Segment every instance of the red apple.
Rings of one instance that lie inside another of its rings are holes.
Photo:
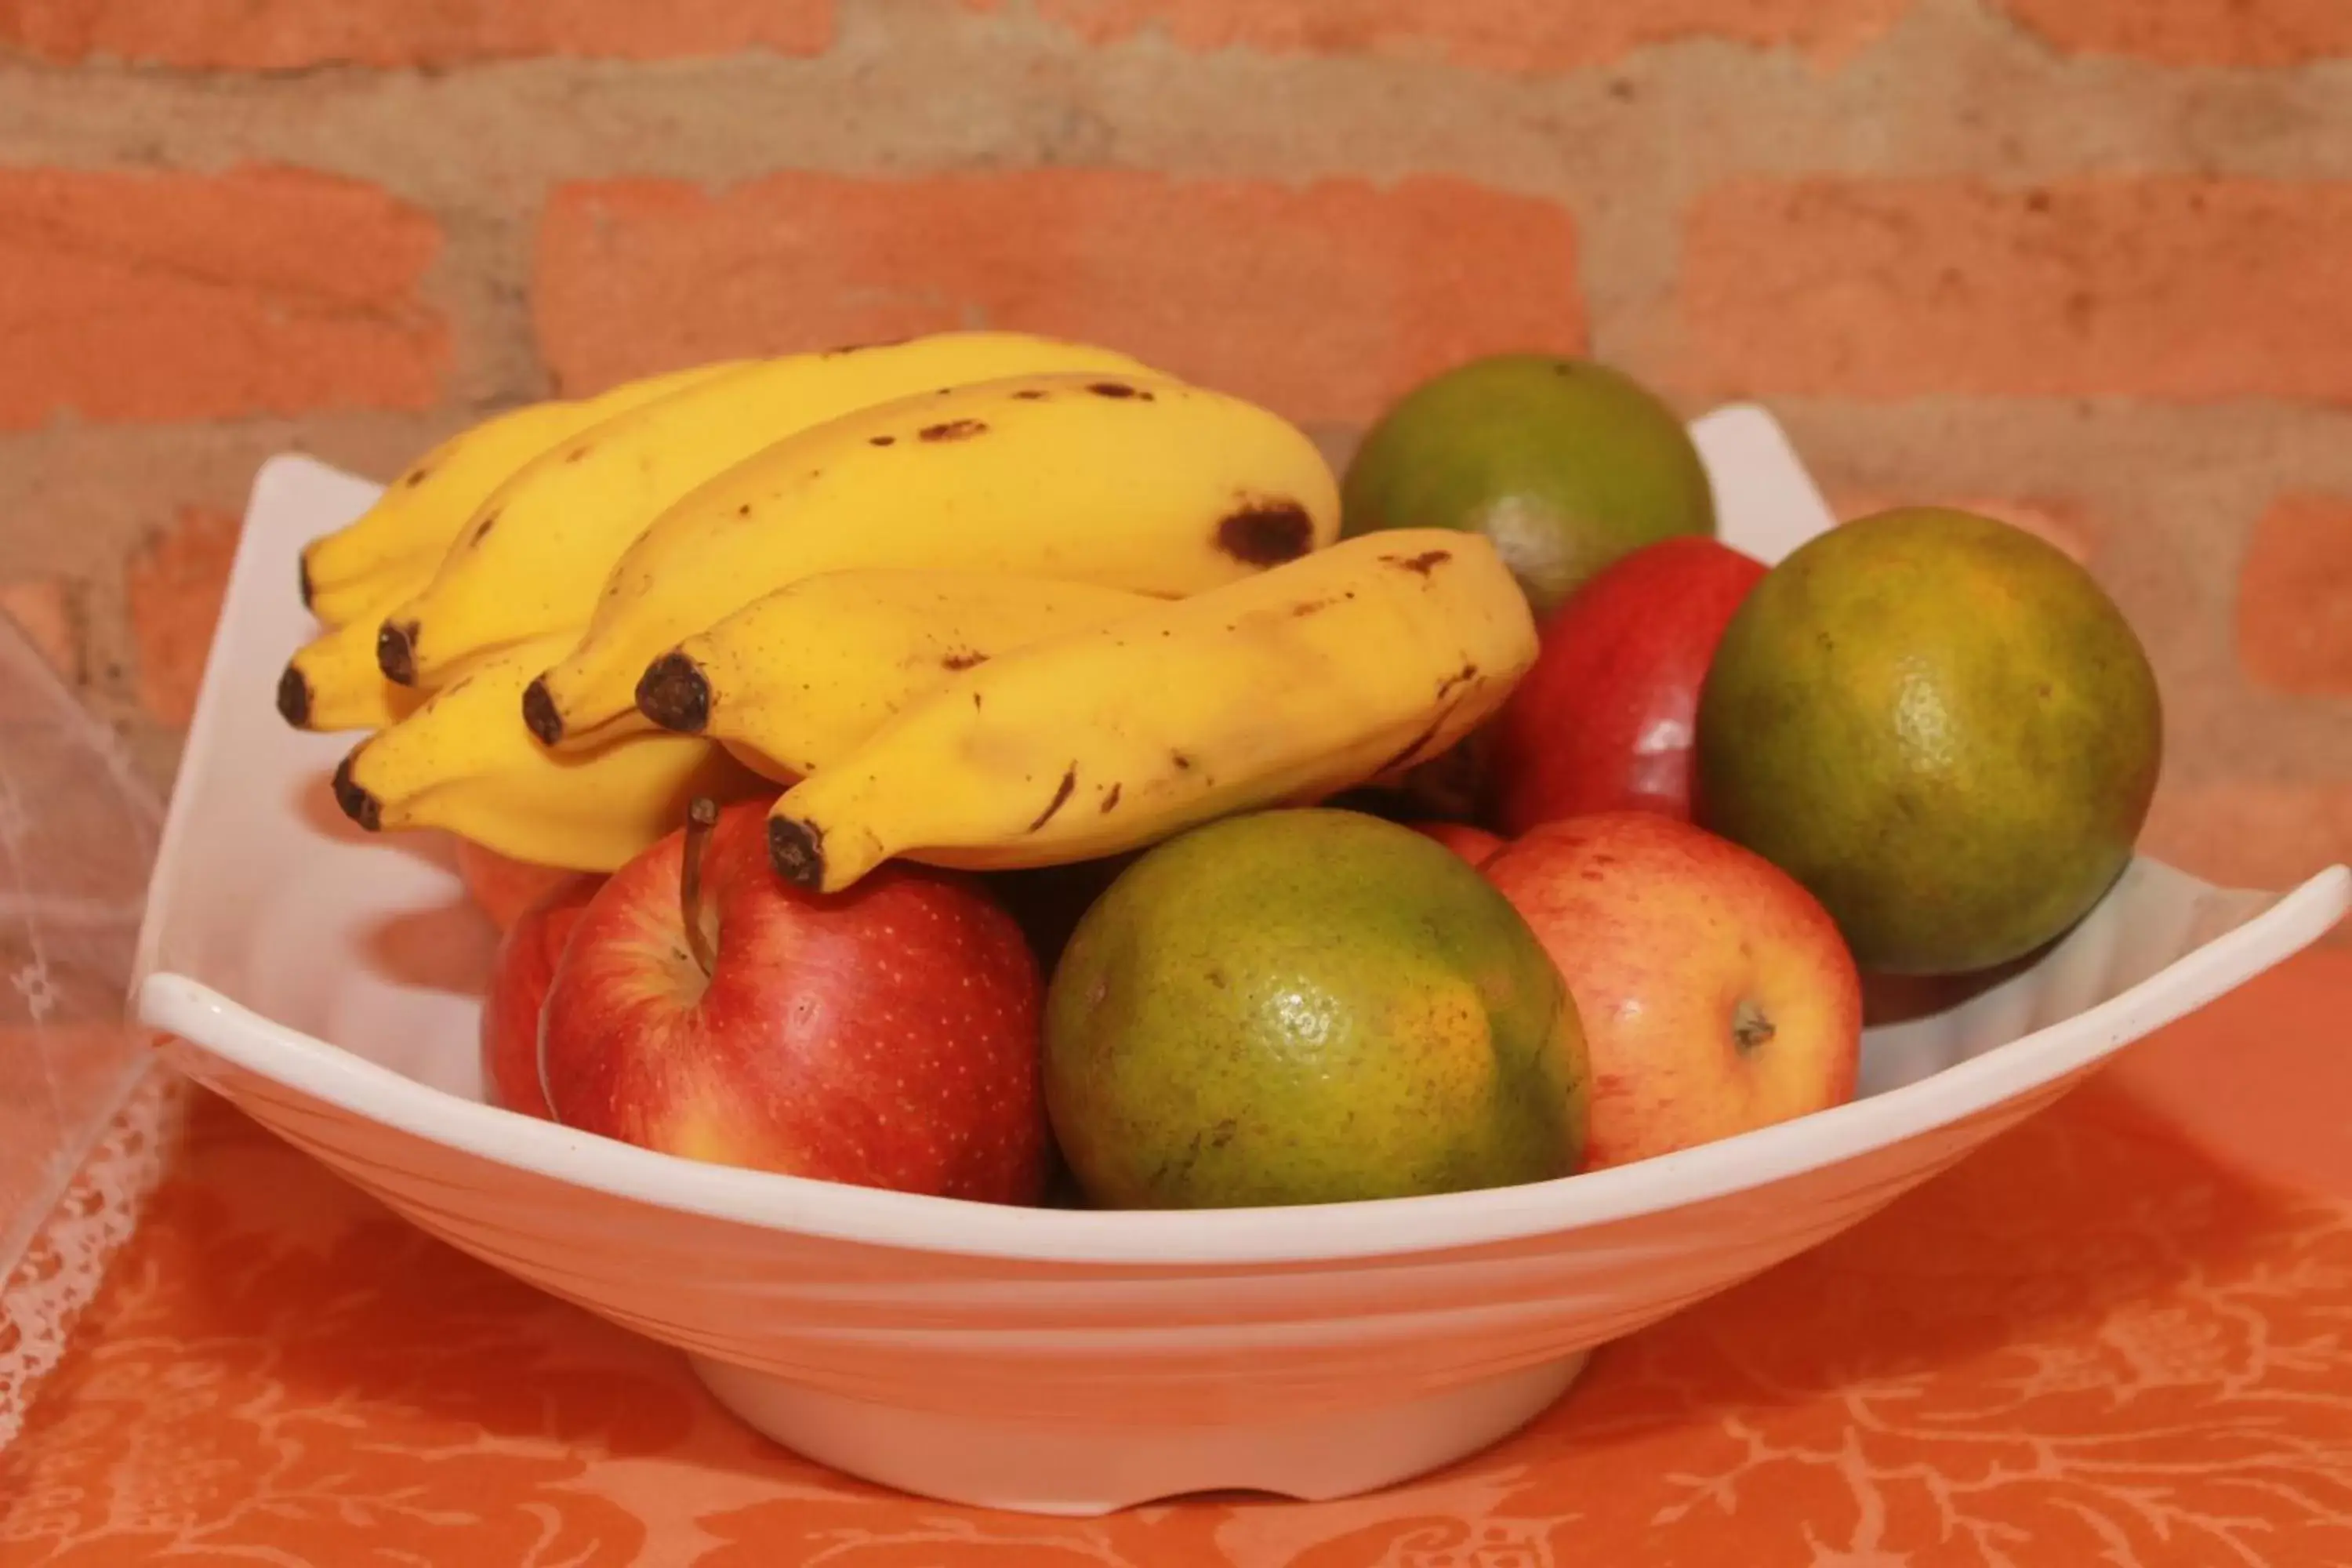
[[[1025,1204],[1040,1199],[1049,1148],[1040,1071],[1042,976],[1017,923],[969,877],[894,861],[837,896],[805,893],[783,882],[770,864],[764,803],[744,802],[712,814],[699,802],[694,826],[668,836],[614,873],[580,914],[551,984],[541,1022],[541,1070],[555,1121],[684,1157],[934,1195]]]
[[[1506,840],[1492,832],[1467,823],[1434,820],[1416,820],[1406,825],[1445,846],[1475,867],[1481,866],[1506,847]]]
[[[549,889],[506,929],[498,947],[481,1015],[480,1047],[486,1096],[492,1104],[544,1119],[551,1117],[540,1075],[539,1045],[541,1008],[557,964],[577,918],[605,879],[583,873]]]
[[[1710,537],[1675,537],[1626,554],[1584,583],[1541,625],[1538,657],[1494,721],[1489,769],[1497,826],[1514,837],[1543,822],[1621,808],[1650,809],[1687,820],[1692,816],[1693,737],[1699,691],[1714,652],[1735,610],[1768,568]]]
[[[1857,967],[1823,907],[1793,879],[1757,855],[1693,825],[1653,812],[1629,809],[1537,826],[1482,868],[1536,931],[1563,976],[1583,1025],[1592,1075],[1587,1165],[1595,1169],[1669,1152],[1837,1105],[1853,1098],[1860,1047],[1863,995]]]

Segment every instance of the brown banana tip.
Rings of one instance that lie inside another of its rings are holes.
[[[278,711],[289,725],[297,729],[308,729],[312,707],[312,696],[308,680],[299,668],[290,664],[282,672],[277,689],[276,701]]]
[[[554,747],[562,741],[565,729],[563,721],[546,685],[545,676],[534,679],[526,689],[522,700],[522,716],[527,728],[544,746]]]
[[[414,687],[416,678],[414,646],[419,626],[414,621],[397,623],[386,621],[379,629],[376,644],[376,659],[382,674],[395,684]]]
[[[635,690],[635,706],[648,719],[667,731],[689,734],[701,733],[709,723],[711,692],[708,679],[688,654],[674,650],[653,662],[643,674]]]
[[[770,855],[774,868],[789,884],[814,891],[821,887],[824,872],[822,830],[788,817],[770,817],[768,827]]]
[[[356,752],[345,757],[338,766],[332,778],[332,790],[338,805],[352,821],[370,833],[381,831],[381,806],[375,796],[354,783],[352,774]]]

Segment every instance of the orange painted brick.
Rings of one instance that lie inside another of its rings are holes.
[[[63,64],[99,56],[198,69],[278,70],[340,63],[383,67],[441,67],[496,58],[544,56],[645,59],[719,54],[760,47],[790,54],[818,54],[831,43],[834,28],[834,0],[512,0],[454,5],[407,0],[0,0],[0,43]]]
[[[1842,60],[1882,33],[1905,10],[1910,0],[1032,0],[1038,14],[1093,44],[1117,42],[1143,33],[1161,33],[1183,49],[1204,51],[1237,47],[1279,54],[1441,56],[1460,64],[1507,71],[1555,71],[1612,61],[1643,47],[1699,37],[1797,48],[1830,64]],[[963,0],[971,10],[1000,11],[1003,0]]]
[[[61,578],[33,578],[0,583],[0,610],[58,675],[70,683],[79,683],[83,671],[80,625],[72,585]]]
[[[2048,44],[2069,52],[2137,57],[2173,66],[2276,67],[2352,54],[2352,6],[2340,0],[1997,0],[2001,8]]]
[[[544,353],[566,392],[583,391],[652,369],[737,353],[796,350],[979,324],[1059,334],[1119,347],[1184,377],[1261,400],[1299,420],[1364,420],[1414,381],[1475,353],[1511,348],[1578,349],[1585,340],[1573,224],[1559,206],[1447,178],[1416,178],[1388,186],[1337,179],[1304,186],[1062,169],[882,182],[784,174],[714,195],[677,183],[627,181],[561,187],[550,200],[537,255],[535,311]]]
[[[129,616],[137,655],[137,689],[142,705],[159,721],[184,727],[191,718],[236,546],[241,523],[235,516],[201,508],[183,508],[173,525],[150,540],[129,564],[125,585]]]
[[[2352,300],[2340,259],[2352,247],[2352,184],[2105,176],[2014,190],[1968,179],[1741,181],[1706,192],[1690,216],[1680,297],[1687,384],[1711,394],[2129,395],[2179,400],[2257,396],[2327,399],[2352,397]]]
[[[449,351],[446,324],[419,297],[419,283],[441,240],[431,218],[367,184],[286,169],[247,169],[214,175],[0,170],[0,334],[8,371],[0,377],[0,427],[37,426],[61,410],[99,420],[176,419],[353,406],[417,408],[436,402]]]
[[[2241,574],[2237,602],[2237,637],[2241,663],[2250,678],[2262,685],[2294,692],[2352,695],[2352,499],[2332,496],[2293,496],[2281,499],[2258,520]]]

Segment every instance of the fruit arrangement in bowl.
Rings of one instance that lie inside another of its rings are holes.
[[[753,1424],[821,1459],[912,1489],[1006,1506],[1090,1510],[1223,1485],[1330,1497],[1411,1474],[1490,1441],[1556,1397],[1588,1349],[1821,1239],[2045,1101],[2117,1045],[2270,963],[2341,914],[2340,875],[2284,897],[2222,892],[2133,856],[2163,752],[2158,688],[2133,629],[2086,572],[2030,534],[1966,511],[1909,507],[1833,528],[1768,418],[1732,409],[1689,427],[1622,373],[1573,357],[1509,354],[1458,365],[1400,399],[1341,473],[1276,413],[1097,347],[1006,332],[710,365],[506,414],[453,437],[380,490],[309,470],[263,475],[158,872],[140,999],[195,1072],[438,1235],[691,1354],[707,1383]],[[503,933],[465,979],[401,973],[384,952],[462,882]]]

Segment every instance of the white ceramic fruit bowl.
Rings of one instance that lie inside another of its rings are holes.
[[[278,670],[310,629],[294,591],[299,544],[358,512],[375,487],[291,456],[260,473],[152,881],[135,1004],[185,1070],[430,1232],[502,1268],[688,1354],[709,1387],[752,1425],[817,1460],[917,1493],[1014,1509],[1090,1513],[1194,1489],[1234,1487],[1322,1499],[1396,1481],[1478,1448],[1534,1415],[1569,1386],[1586,1352],[1824,1240],[2046,1104],[2123,1045],[2202,1005],[2318,937],[2345,912],[2352,876],[2336,867],[2287,894],[2221,890],[2143,858],[2066,941],[1992,989],[1868,1035],[1859,1099],[1834,1110],[1643,1163],[1538,1184],[1456,1195],[1309,1208],[1138,1215],[998,1208],[813,1182],[675,1159],[505,1112],[482,1103],[475,1027],[491,936],[433,843],[362,836],[337,815],[324,784],[346,742],[289,731],[271,707]],[[1776,426],[1759,409],[1732,407],[1696,424],[1730,542],[1772,561],[1832,521]]]

